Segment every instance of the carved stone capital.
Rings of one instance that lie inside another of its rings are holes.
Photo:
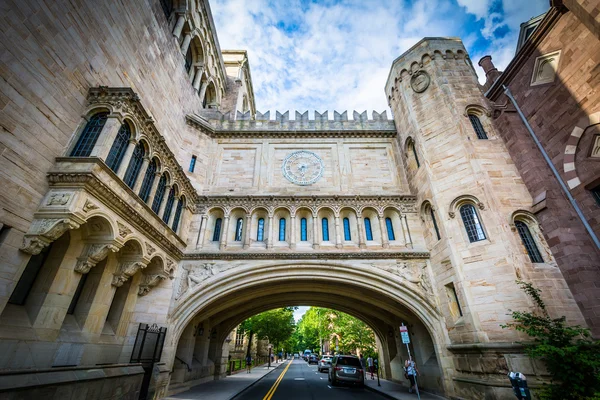
[[[23,238],[23,243],[21,249],[23,251],[30,254],[35,255],[39,254],[42,250],[51,243],[37,236],[30,237],[26,236]]]
[[[120,248],[111,243],[106,244],[104,243],[96,243],[92,244],[88,244],[84,249],[81,256],[79,257],[75,267],[75,271],[84,274],[88,273],[91,269],[93,267],[97,265],[97,263],[101,261],[108,255],[109,251],[118,252],[119,249]]]
[[[151,289],[159,284],[162,280],[166,280],[168,276],[158,273],[160,274],[144,274],[141,282],[139,286],[138,293],[139,296],[144,296],[149,293]]]
[[[119,234],[119,235],[121,238],[125,238],[127,236],[132,233],[132,230],[120,222],[118,220],[117,222]]]
[[[36,219],[33,221],[28,233],[24,237],[21,249],[25,252],[32,254],[39,254],[42,249],[57,239],[68,230],[73,229],[78,229],[80,224],[68,218],[59,218],[55,219]]]
[[[122,286],[124,283],[138,271],[146,267],[145,263],[138,261],[131,261],[129,262],[124,262],[119,265],[116,272],[113,275],[112,285],[118,287]]]

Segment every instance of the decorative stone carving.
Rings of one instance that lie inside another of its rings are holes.
[[[149,256],[150,255],[154,254],[156,252],[156,248],[153,247],[150,243],[146,242],[146,245]]]
[[[132,231],[132,230],[126,226],[122,224],[123,223],[117,221],[118,228],[120,237],[124,238],[133,232]]]
[[[86,274],[95,266],[107,256],[109,251],[116,252],[120,249],[112,243],[107,244],[99,243],[95,244],[88,244],[84,249],[82,256],[79,257],[74,270],[79,273]]]
[[[183,270],[176,298],[177,300],[184,294],[203,282],[205,280],[218,273],[219,271],[214,263],[203,263],[196,265],[189,265],[183,266],[182,270]]]
[[[47,246],[52,242],[57,239],[69,229],[78,229],[81,225],[68,218],[60,218],[58,219],[35,219],[32,224],[28,233],[24,236],[23,243],[21,250],[30,254],[39,254],[43,248]]]
[[[141,282],[138,289],[138,295],[143,296],[147,295],[153,287],[157,286],[162,280],[166,280],[167,276],[163,274],[144,274]]]
[[[430,77],[428,73],[423,70],[420,70],[412,75],[410,82],[411,87],[415,93],[421,93],[425,91],[428,87],[430,83]]]
[[[59,206],[66,205],[69,201],[71,197],[72,193],[66,193],[63,192],[59,193],[54,193],[50,195],[47,201],[46,205],[49,206]]]
[[[453,218],[451,219],[455,218],[455,212],[452,211],[451,210],[448,214],[450,218]]]
[[[92,210],[98,209],[99,207],[97,206],[92,202],[88,199],[82,208],[83,212],[86,213]]]
[[[137,261],[130,261],[128,262],[123,262],[118,266],[117,271],[113,274],[112,285],[118,287],[122,286],[128,279],[141,269],[147,267],[144,263]]]
[[[391,266],[389,269],[390,272],[400,277],[402,281],[407,283],[410,286],[416,287],[417,289],[421,290],[426,294],[433,294],[432,284],[427,271],[427,265],[425,262],[411,261],[398,260],[395,265]],[[376,264],[371,264],[376,267],[380,268],[382,267]]]

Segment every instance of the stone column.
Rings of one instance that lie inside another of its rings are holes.
[[[296,225],[295,221],[296,219],[295,215],[292,215],[290,219],[291,219],[290,232],[290,239],[289,241],[291,250],[296,248],[296,233],[297,235],[296,229]]]
[[[134,186],[133,191],[138,195],[145,177],[145,174],[149,164],[149,157],[145,156],[143,159],[143,161],[138,178]]]
[[[150,207],[152,206],[157,189],[159,181],[160,181],[161,173],[156,171],[155,176],[150,193],[148,198],[147,203]]]
[[[227,245],[227,238],[229,226],[229,222],[230,216],[226,215],[224,218],[222,227],[220,240],[219,249],[222,250],[226,249]]]
[[[314,214],[313,215],[313,249],[319,249],[320,245],[319,236],[319,223],[318,215]]]
[[[196,245],[196,249],[203,247],[207,227],[207,223],[208,219],[207,215],[203,214],[202,216],[201,214],[201,220],[199,230],[199,237],[198,241]],[[223,231],[223,225],[220,230]]]
[[[271,215],[269,215],[268,220],[268,234],[267,245],[267,249],[272,249],[274,244],[274,238],[273,223],[274,217]]]
[[[244,219],[244,225],[245,223],[244,229],[243,246],[244,250],[250,247],[250,240],[251,230],[250,232],[251,226],[251,217],[250,215],[246,215]]]
[[[90,156],[94,157],[98,157],[105,161],[107,157],[118,132],[122,124],[120,116],[110,115],[105,123],[93,149]]]
[[[406,215],[402,214],[401,217],[402,227],[404,235],[405,243],[406,246],[412,248],[412,243],[409,231],[407,222]]]
[[[341,231],[340,218],[338,214],[336,217],[335,215],[335,226],[336,244],[336,248],[340,249],[344,246],[343,245],[341,237]]]
[[[200,89],[199,93],[199,97],[201,101],[204,99],[206,90],[207,90],[208,81],[204,81],[201,86]]]
[[[136,143],[135,139],[131,139],[130,138],[129,143],[124,156],[120,165],[118,169],[117,174],[120,179],[123,179],[126,172],[128,166],[131,160],[134,149],[135,149]]]
[[[381,236],[382,242],[382,247],[385,248],[389,248],[389,239],[387,233],[387,228],[385,223],[385,219],[383,215],[379,215],[378,217],[380,225]]]
[[[164,210],[165,212],[166,205],[168,198],[168,197],[172,184],[167,184],[165,188],[165,190],[161,205],[157,214],[161,219],[164,214]]]
[[[202,75],[204,71],[204,67],[202,66],[197,66],[195,72],[193,83],[193,88],[197,91],[195,92],[199,92],[200,88],[201,81]]]
[[[364,223],[362,215],[358,216],[357,215],[358,226],[358,230],[359,248],[366,248],[365,236],[364,229]]]
[[[174,220],[174,217],[176,213],[176,209],[178,204],[178,199],[179,198],[175,197],[172,205],[171,206],[171,211],[169,216],[169,220],[165,223],[170,227],[171,227]],[[181,219],[180,222],[181,224]]]
[[[181,13],[178,17],[176,24],[173,30],[173,35],[178,38],[180,37],[185,21],[185,16],[182,14]]]
[[[186,54],[188,49],[191,42],[192,36],[190,32],[186,32],[184,38],[183,42],[181,46],[181,50],[182,54]]]

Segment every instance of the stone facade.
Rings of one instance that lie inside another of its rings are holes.
[[[307,304],[334,308],[355,316],[374,328],[384,377],[404,383],[402,367],[407,354],[397,331],[402,322],[410,328],[413,352],[422,373],[421,385],[428,390],[456,398],[512,398],[504,376],[509,369],[525,372],[533,386],[544,379],[544,370],[530,361],[515,342],[524,338],[498,326],[507,320],[506,309],[529,309],[532,305],[514,283],[520,278],[540,286],[553,316],[565,315],[573,323],[594,323],[593,252],[581,227],[568,234],[570,217],[555,210],[568,208],[550,182],[541,197],[538,184],[552,179],[530,173],[541,161],[520,156],[515,125],[508,107],[495,100],[492,82],[485,98],[464,45],[455,38],[425,38],[394,61],[385,90],[394,117],[388,121],[387,113],[332,112],[316,113],[313,121],[306,112],[263,114],[256,110],[247,53],[220,49],[208,1],[168,2],[138,0],[119,4],[28,1],[9,3],[2,18],[1,49],[7,61],[2,74],[0,185],[0,368],[28,380],[52,368],[64,368],[65,373],[43,375],[49,390],[79,392],[78,370],[105,364],[107,380],[119,365],[130,362],[140,324],[153,324],[167,328],[161,360],[151,369],[151,394],[155,399],[225,375],[233,331],[247,317],[277,307]],[[553,155],[559,164],[566,150],[565,176],[576,172],[581,184],[572,186],[574,195],[585,196],[583,188],[595,182],[594,131],[587,129],[579,142],[564,135],[564,150]],[[576,24],[577,36],[567,46],[594,50],[598,40],[586,30],[592,22],[574,24],[581,13],[552,8],[556,29]],[[592,58],[556,46],[549,35],[546,50],[574,58],[567,64],[576,69],[591,65]],[[589,124],[597,123],[592,104],[581,100],[582,112],[560,120],[567,124],[587,116]],[[11,396],[20,390],[19,381],[2,378],[1,394]],[[539,253],[535,263],[522,243],[524,230]],[[578,252],[583,267],[566,268],[564,258]],[[579,197],[592,221],[598,211],[590,200]],[[133,396],[139,390],[138,371],[126,383]],[[592,147],[588,156],[567,146]],[[567,92],[556,91],[554,102],[562,102]],[[525,73],[509,76],[524,85]],[[537,62],[530,52],[526,63]]]

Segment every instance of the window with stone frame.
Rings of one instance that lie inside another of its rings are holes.
[[[346,241],[350,241],[351,239],[351,235],[350,224],[349,217],[348,219],[347,217],[343,219],[344,233],[344,240]]]
[[[73,149],[70,154],[71,157],[89,157],[106,122],[109,114],[108,112],[100,112],[92,116],[86,124],[79,137]]]
[[[598,185],[590,190],[591,193],[594,198],[599,206],[600,206],[600,185]]]
[[[124,176],[123,180],[130,188],[134,187],[139,175],[142,166],[145,153],[145,148],[143,143],[139,142],[135,147],[129,164]]]
[[[476,134],[478,139],[484,140],[488,139],[487,133],[486,132],[482,124],[480,119],[477,115],[473,114],[468,114],[469,119],[471,123],[472,127]]]
[[[167,176],[163,174],[159,180],[152,206],[152,210],[157,214],[159,213],[166,189],[167,183]]]
[[[220,239],[221,234],[222,218],[216,218],[214,228],[212,240],[214,242],[218,242]]]
[[[279,241],[283,241],[282,242],[286,240],[286,219],[284,218],[280,218],[279,223]]]
[[[242,241],[243,231],[243,220],[242,218],[238,218],[236,222],[235,235],[234,240],[238,242],[240,242]]]
[[[149,163],[147,169],[145,173],[139,193],[140,198],[145,202],[148,200],[154,181],[156,178],[156,172],[158,167],[155,159],[152,159]]]
[[[237,331],[236,329],[235,349],[235,350],[239,350],[238,351],[243,349],[244,339],[244,330],[240,327],[238,327]]]
[[[329,237],[328,220],[327,218],[322,218],[322,240],[325,242],[329,241]]]
[[[301,218],[300,223],[300,240],[302,241],[306,241],[308,240],[307,225],[307,219],[305,218]]]
[[[412,138],[408,138],[406,143],[406,147],[408,154],[408,163],[410,168],[416,169],[420,168],[420,163],[417,151],[415,142]]]
[[[540,252],[533,235],[530,230],[528,225],[524,222],[520,220],[515,220],[514,223],[520,237],[523,245],[532,263],[543,263],[544,260]]]
[[[463,313],[454,284],[455,283],[450,283],[445,285],[445,289],[448,301],[449,306],[449,310],[451,315],[455,321],[462,317]]]
[[[364,222],[366,239],[368,241],[373,241],[373,236],[371,222],[370,218],[364,218]]]
[[[471,243],[484,240],[486,239],[486,236],[478,214],[473,204],[465,204],[460,207],[460,212],[463,223],[468,236],[468,238]]]
[[[127,121],[121,125],[121,126],[117,134],[106,159],[106,164],[113,172],[117,172],[122,162],[131,137],[131,129]]]
[[[260,218],[258,219],[257,234],[257,241],[261,242],[264,241],[264,234],[265,222],[264,218]]]

